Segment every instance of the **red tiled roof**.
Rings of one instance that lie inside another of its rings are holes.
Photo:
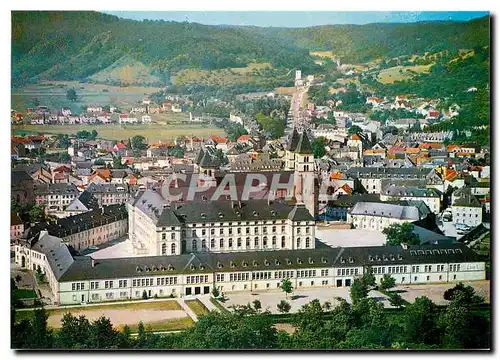
[[[456,170],[452,169],[447,169],[446,176],[445,175],[445,180],[449,181],[453,181],[458,175],[458,172]]]
[[[54,168],[54,172],[71,172],[71,169],[67,166],[64,165],[60,166],[55,169]]]
[[[249,135],[241,135],[237,140],[237,142],[248,142],[249,140]]]
[[[330,177],[332,179],[341,179],[343,175],[340,171],[339,171],[336,172],[331,174]]]
[[[351,138],[353,140],[361,141],[359,140],[361,140],[358,134],[353,134]]]
[[[353,191],[353,190],[348,184],[344,184],[341,188],[349,195],[351,195]]]

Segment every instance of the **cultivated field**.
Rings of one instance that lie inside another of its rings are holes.
[[[128,86],[123,87],[98,84],[80,83],[76,81],[52,81],[35,84],[31,84],[19,89],[13,89],[11,96],[11,108],[21,112],[30,107],[35,107],[35,102],[37,99],[40,105],[47,106],[52,109],[59,109],[63,107],[69,107],[73,113],[82,113],[82,107],[89,104],[106,105],[113,105],[124,111],[129,111],[131,106],[142,100],[146,96],[159,91],[162,88],[154,87]],[[77,95],[77,99],[74,103],[66,98],[66,91],[71,88],[75,88]]]
[[[189,69],[183,70],[177,73],[172,77],[172,81],[175,85],[194,84],[221,85],[221,86],[235,84],[260,83],[265,83],[268,78],[253,72],[272,67],[271,63],[250,63],[247,67],[241,68],[236,68],[213,70],[209,70]]]
[[[334,59],[335,57],[332,52],[333,51],[313,51],[309,53],[311,56],[315,56],[319,57],[324,58]]]
[[[137,135],[141,135],[147,138],[148,142],[172,140],[179,136],[188,136],[207,137],[211,135],[224,136],[225,134],[224,130],[207,124],[146,124],[128,125],[111,124],[107,125],[12,125],[13,134],[17,134],[21,131],[26,131],[44,134],[73,134],[81,130],[91,131],[95,129],[98,133],[98,138],[110,140],[124,140]]]
[[[418,73],[429,73],[431,64],[427,65],[403,66],[398,66],[386,69],[381,70],[377,78],[378,81],[385,84],[409,79],[413,77],[413,75],[410,71]],[[399,71],[402,70],[402,72]]]
[[[142,63],[134,59],[127,55],[125,55],[114,63],[108,67],[91,76],[90,79],[97,82],[118,81],[122,84],[148,84],[160,82],[160,79],[150,73],[150,69]]]

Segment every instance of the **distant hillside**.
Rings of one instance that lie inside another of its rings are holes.
[[[318,67],[309,56],[308,51],[282,45],[277,41],[270,41],[252,33],[236,28],[209,26],[198,24],[157,21],[133,21],[95,12],[12,12],[12,78],[14,86],[43,79],[52,80],[83,80],[108,67],[125,55],[146,65],[151,73],[163,80],[168,79],[170,73],[189,68],[210,70],[234,67],[245,67],[248,63],[269,62],[276,66],[293,68],[299,65],[307,70]]]
[[[213,70],[244,67],[252,63],[269,63],[276,69],[292,69],[300,66],[304,74],[320,73],[322,69],[308,52],[312,50],[330,50],[344,62],[357,63],[368,61],[379,57],[383,58],[449,50],[467,49],[489,44],[489,17],[461,23],[452,22],[415,23],[411,24],[386,24],[322,26],[302,29],[223,26],[210,26],[193,23],[181,23],[161,21],[133,21],[95,12],[14,12],[12,14],[12,83],[14,87],[30,82],[37,82],[41,80],[71,80],[119,83],[125,78],[125,83],[164,85],[173,74],[185,69]]]
[[[385,23],[361,25],[339,25],[319,26],[307,28],[268,28],[248,27],[247,30],[268,37],[276,38],[287,44],[306,48],[315,51],[330,51],[345,63],[362,63],[378,58],[390,58],[405,55],[418,54],[422,55],[426,52],[434,53],[443,50],[457,51],[461,49],[468,49],[477,46],[484,46],[489,44],[490,36],[489,16],[466,22],[453,22],[449,21],[406,23]]]

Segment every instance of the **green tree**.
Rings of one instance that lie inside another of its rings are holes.
[[[136,346],[139,348],[144,348],[146,344],[147,340],[147,334],[145,330],[144,324],[141,320],[138,325],[138,333],[137,342]]]
[[[366,272],[362,275],[361,280],[361,281],[366,288],[368,289],[371,287],[375,287],[376,285],[376,279],[372,271],[371,267],[368,267]]]
[[[67,99],[73,102],[77,100],[77,94],[75,89],[73,88],[67,90],[66,97]]]
[[[29,222],[39,222],[43,221],[46,217],[45,208],[45,206],[41,205],[32,205],[30,209],[29,207],[28,214]]]
[[[367,297],[369,291],[367,285],[360,279],[362,278],[355,278],[352,283],[350,289],[350,296],[353,303],[355,303]]]
[[[127,325],[125,325],[122,330],[122,331],[118,333],[117,340],[117,347],[120,349],[131,349],[135,346],[133,339],[131,335],[132,333],[130,327]]]
[[[419,245],[420,241],[418,235],[413,232],[414,225],[408,222],[398,224],[392,224],[384,229],[382,232],[386,235],[386,245],[391,246],[396,246],[405,243],[409,245]]]
[[[284,300],[282,300],[277,304],[277,308],[280,313],[287,313],[290,311],[291,307],[290,303]]]
[[[419,297],[414,300],[414,302],[407,305],[404,310],[403,321],[403,327],[404,337],[407,342],[414,344],[426,344],[431,345],[440,343],[440,334],[437,327],[437,321],[438,311],[435,304],[428,297]]]
[[[116,348],[117,344],[118,336],[118,332],[114,329],[112,323],[111,325],[110,319],[102,316],[92,322],[89,331],[89,342],[92,346],[92,348],[99,349],[109,349]]]
[[[220,296],[220,292],[218,288],[214,286],[212,290],[212,294],[214,298],[218,298]]]
[[[384,274],[382,278],[380,280],[380,287],[383,292],[384,292],[392,288],[396,285],[395,279],[391,276],[387,274]]]
[[[323,327],[324,323],[324,314],[323,309],[318,299],[315,299],[310,302],[302,306],[302,308],[295,314],[294,318],[293,323],[300,331],[304,332],[308,332],[315,333]]]
[[[314,140],[311,145],[312,145],[312,147],[315,159],[316,158],[321,158],[326,154],[325,145],[326,139],[322,137],[319,137],[315,139]]]
[[[31,330],[28,336],[28,343],[30,349],[48,349],[52,348],[52,340],[53,342],[52,330],[48,329],[47,324],[48,315],[43,307],[34,310],[34,314],[33,318],[31,322]]]
[[[88,342],[89,338],[90,324],[87,318],[81,314],[78,318],[69,313],[64,314],[61,321],[61,327],[56,340],[57,348],[64,349],[75,349],[90,347]]]
[[[448,289],[444,292],[444,299],[450,301],[454,300],[455,297],[461,292],[464,296],[456,299],[460,300],[464,300],[468,304],[480,304],[484,302],[484,298],[481,297],[476,294],[474,288],[470,286],[465,286],[461,282],[452,288]]]
[[[404,299],[396,292],[390,292],[388,296],[389,303],[393,306],[399,308],[403,307],[405,303]]]
[[[290,279],[285,279],[283,280],[282,281],[280,286],[281,288],[285,293],[287,299],[288,294],[292,293],[293,292],[293,288],[292,283]]]
[[[261,303],[259,299],[256,299],[252,302],[253,306],[253,307],[257,312],[261,310],[262,308],[262,307]]]
[[[352,125],[348,130],[348,135],[351,135],[358,134],[362,133],[362,129],[358,126],[356,125]]]
[[[144,143],[145,137],[140,135],[135,135],[137,136],[133,136],[130,140],[131,144],[131,148],[134,149],[143,150],[147,149],[147,147],[148,145]]]
[[[91,140],[95,140],[97,138],[98,134],[98,133],[95,129],[91,131],[90,138]]]
[[[62,163],[69,163],[71,159],[71,156],[67,153],[60,153],[59,158],[59,162]]]

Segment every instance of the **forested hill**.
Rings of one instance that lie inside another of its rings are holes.
[[[204,69],[219,69],[233,67],[241,67],[253,62],[269,62],[275,67],[290,69],[300,66],[304,73],[321,72],[308,50],[331,50],[345,62],[359,62],[381,57],[392,57],[401,55],[422,54],[426,51],[468,49],[489,43],[489,17],[462,23],[445,22],[402,24],[388,24],[320,26],[302,29],[225,26],[211,26],[192,23],[182,23],[162,21],[133,21],[95,12],[12,12],[12,85],[16,86],[45,79],[54,80],[83,80],[121,61],[132,59],[146,66],[152,74],[163,80],[176,71],[187,68]]]
[[[160,75],[165,72],[173,72],[185,68],[215,69],[244,66],[252,62],[269,62],[275,66],[291,68],[298,66],[311,70],[316,66],[309,56],[308,50],[289,47],[238,28],[229,27],[209,26],[193,23],[182,23],[159,21],[133,21],[95,12],[12,12],[12,76],[14,85],[45,78],[49,79],[82,80],[107,67],[126,55],[150,67],[153,73]]]
[[[345,63],[362,63],[378,58],[391,58],[400,56],[417,54],[422,56],[426,52],[432,53],[447,50],[453,52],[463,49],[470,49],[476,46],[484,46],[489,45],[489,34],[490,30],[489,17],[484,17],[465,22],[440,21],[430,22],[402,23],[379,23],[363,25],[338,25],[318,26],[306,28],[248,28],[249,30],[271,38],[277,38],[284,43],[292,44],[312,50],[330,50]]]

